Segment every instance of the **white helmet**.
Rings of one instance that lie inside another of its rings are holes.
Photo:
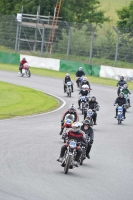
[[[79,67],[79,71],[82,71],[82,67]]]
[[[82,89],[85,90],[86,88],[86,86],[84,85],[82,85]]]
[[[84,84],[86,90],[87,89],[90,87],[86,84]]]
[[[123,88],[124,86],[124,89],[126,89],[128,88],[128,84],[124,84]]]
[[[74,122],[72,126],[72,131],[74,132],[78,132],[81,128],[81,123],[79,122]]]
[[[87,81],[87,77],[83,77],[83,81]]]

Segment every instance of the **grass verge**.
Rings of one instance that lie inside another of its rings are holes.
[[[51,96],[47,95],[42,92],[24,87],[18,86],[11,84],[3,82],[0,82],[0,119],[11,118],[11,117],[20,116],[24,116],[28,115],[37,114],[49,111],[54,109],[58,107],[60,105],[59,104],[58,100],[57,100]]]

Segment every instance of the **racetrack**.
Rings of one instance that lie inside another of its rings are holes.
[[[114,117],[115,113],[114,101],[116,97],[116,88],[109,87],[92,84],[92,89],[91,94],[96,96],[100,106],[100,110],[98,113],[98,117],[97,126],[94,127],[94,143],[90,155],[91,159],[84,161],[83,166],[80,166],[69,171],[67,175],[64,174],[63,169],[56,160],[59,157],[60,149],[63,143],[59,136],[61,116],[71,103],[74,103],[77,108],[78,93],[79,91],[74,84],[74,91],[71,98],[67,97],[63,92],[63,81],[60,79],[56,79],[32,75],[31,78],[23,77],[19,77],[17,73],[11,72],[0,71],[0,81],[10,82],[11,83],[34,88],[53,94],[62,98],[66,101],[66,105],[61,109],[55,112],[48,114],[26,117],[3,120],[0,120],[0,200],[69,200],[75,200],[79,199],[84,200],[133,200],[133,125],[133,107],[130,108],[126,114],[126,119],[122,125],[118,125],[117,121]],[[79,113],[80,121],[82,121],[83,117],[80,110]],[[131,97],[131,105],[133,101]]]

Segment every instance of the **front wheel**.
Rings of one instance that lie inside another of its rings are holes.
[[[28,69],[26,73],[29,78],[31,75],[30,69],[29,71]]]
[[[68,155],[67,159],[66,160],[66,164],[64,168],[64,173],[67,174],[72,160],[72,155]]]
[[[83,163],[84,158],[83,153],[83,151],[79,159],[79,164],[82,165]]]
[[[118,124],[121,124],[121,119],[118,119]]]

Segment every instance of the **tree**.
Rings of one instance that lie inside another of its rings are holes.
[[[133,27],[133,1],[131,1],[128,7],[123,7],[122,9],[118,10],[117,9],[117,14],[119,18],[118,23],[117,21],[117,26],[118,28],[127,29],[132,29]]]
[[[100,4],[99,0],[62,0],[62,3],[60,16],[62,17],[63,21],[75,22],[80,23],[87,22],[91,23],[102,24],[103,22],[108,20],[108,18],[104,17],[104,12],[99,9],[100,8]],[[54,9],[56,5],[57,1],[58,0],[4,0],[0,0],[0,14],[5,14],[7,15],[16,14],[21,11],[22,6],[24,6],[24,13],[35,14],[36,14],[37,10],[37,8],[40,4],[40,14],[43,15],[49,15],[49,12],[53,17],[54,13]]]
[[[105,21],[108,21],[109,19],[105,17],[104,16],[104,12],[99,9],[100,7],[100,2],[97,0],[67,0],[66,2],[66,0],[62,2],[62,6],[61,15],[63,18],[63,20],[80,23],[87,22],[92,23],[101,24]]]

